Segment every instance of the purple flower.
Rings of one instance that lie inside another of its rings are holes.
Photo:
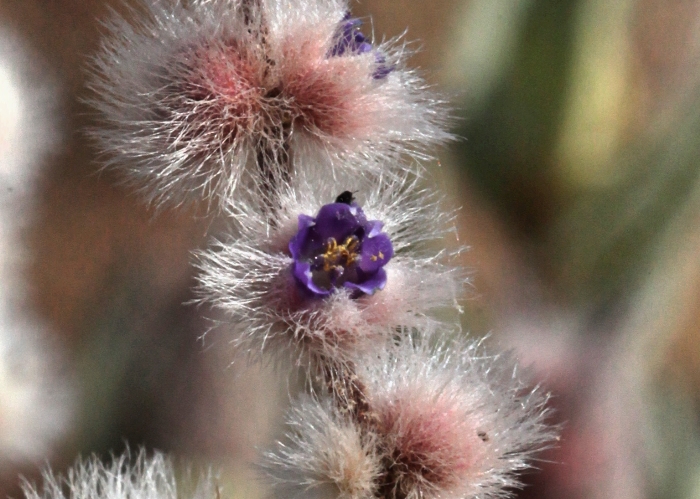
[[[394,68],[387,64],[385,55],[379,51],[373,50],[373,46],[359,29],[362,24],[361,20],[357,18],[352,18],[349,11],[339,25],[337,35],[337,41],[330,51],[329,56],[341,56],[349,52],[351,55],[356,54],[363,54],[374,51],[376,68],[372,75],[374,79],[384,79]]]
[[[289,243],[289,249],[294,260],[293,273],[300,286],[315,295],[322,296],[330,295],[336,288],[347,288],[359,294],[371,294],[384,288],[387,278],[386,272],[383,267],[393,257],[393,246],[387,234],[382,231],[383,223],[375,220],[368,221],[362,209],[354,202],[339,202],[342,196],[335,202],[322,206],[315,218],[304,214],[298,216],[298,231]]]

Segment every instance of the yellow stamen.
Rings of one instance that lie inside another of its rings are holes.
[[[378,257],[377,255],[373,255],[370,257],[371,261],[375,262],[379,259],[384,259],[384,255],[380,250],[378,253]]]
[[[356,236],[349,236],[340,246],[334,238],[329,238],[326,247],[324,254],[322,255],[324,262],[323,270],[329,272],[338,267],[347,267],[353,264],[358,259],[358,249],[360,242]]]

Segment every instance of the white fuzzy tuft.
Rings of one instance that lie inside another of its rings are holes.
[[[436,347],[428,347],[429,340],[404,341],[357,362],[357,376],[365,389],[365,394],[375,419],[375,428],[386,459],[387,473],[392,489],[383,491],[388,496],[409,499],[482,499],[508,496],[508,490],[518,486],[517,472],[528,468],[534,453],[551,444],[556,432],[544,423],[549,411],[545,407],[548,397],[538,389],[528,389],[519,379],[515,363],[507,355],[487,356],[478,343],[439,340]]]
[[[373,182],[357,177],[337,183],[305,182],[301,176],[278,197],[280,205],[273,210],[257,204],[238,206],[233,214],[238,230],[235,238],[199,255],[199,292],[202,298],[229,314],[234,331],[234,341],[245,351],[257,353],[265,351],[284,356],[296,351],[300,366],[319,358],[343,363],[348,357],[380,345],[399,328],[430,329],[437,323],[435,311],[459,308],[456,301],[464,278],[459,269],[450,266],[448,253],[429,251],[429,244],[452,233],[451,224],[452,214],[441,211],[435,195],[417,187],[417,180],[404,176]],[[291,272],[292,260],[287,246],[297,231],[298,216],[302,214],[315,216],[321,206],[333,202],[337,195],[346,190],[355,191],[358,202],[370,220],[380,220],[394,247],[395,257],[384,267],[388,275],[385,289],[354,299],[342,288],[325,298],[310,298],[301,291]]]
[[[66,476],[55,475],[49,471],[44,472],[44,483],[40,489],[26,482],[23,487],[25,499],[218,499],[219,495],[218,489],[212,479],[203,479],[191,487],[178,487],[172,462],[160,452],[149,458],[143,450],[133,458],[128,451],[125,455],[114,458],[112,463],[104,464],[94,457],[84,461],[78,461],[75,466],[68,471]]]
[[[260,8],[243,8],[257,3],[238,0],[145,0],[139,12],[133,11],[134,22],[116,16],[107,24],[110,34],[92,65],[93,104],[103,117],[104,127],[93,131],[109,166],[122,170],[124,178],[154,203],[181,202],[196,193],[221,206],[229,202],[238,186],[262,176],[291,173],[319,160],[332,170],[366,167],[374,171],[403,154],[425,159],[434,146],[452,137],[445,130],[447,119],[444,102],[433,94],[416,74],[404,67],[407,48],[396,40],[378,45],[373,52],[328,55],[337,41],[339,24],[348,10],[346,0],[298,0],[294,5],[282,0],[260,0]],[[385,78],[374,78],[378,52],[393,69]],[[260,156],[267,157],[261,173]],[[292,165],[285,165],[288,153]]]
[[[267,453],[261,466],[274,490],[275,497],[289,499],[374,499],[381,470],[381,464],[377,453],[374,435],[362,433],[358,427],[341,416],[327,403],[323,404],[307,396],[291,410],[287,418],[288,432],[285,443],[279,443],[275,451]]]
[[[519,486],[518,473],[530,467],[535,453],[549,446],[556,437],[556,430],[546,425],[548,396],[537,389],[532,390],[521,381],[513,360],[506,356],[489,356],[483,352],[479,342],[413,339],[406,336],[401,340],[395,339],[373,353],[357,358],[349,375],[356,390],[353,400],[304,398],[292,409],[287,422],[289,428],[286,440],[265,456],[264,471],[280,497],[361,499],[373,497],[392,499],[492,499],[509,497],[513,489]],[[362,418],[347,408],[356,402],[362,402]]]

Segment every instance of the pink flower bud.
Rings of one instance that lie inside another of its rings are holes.
[[[405,48],[394,42],[375,47],[360,33],[358,21],[347,17],[348,8],[345,0],[300,0],[292,4],[278,0],[266,0],[254,9],[241,0],[194,0],[188,3],[171,0],[144,0],[145,17],[135,13],[133,22],[117,17],[108,24],[111,33],[93,63],[92,101],[105,123],[93,132],[108,164],[121,170],[125,178],[153,202],[180,202],[196,194],[225,206],[241,183],[249,185],[271,175],[285,178],[318,161],[328,168],[378,171],[403,153],[424,159],[433,145],[451,138],[444,130],[447,115],[439,98],[429,93],[421,79],[403,67]]]
[[[429,348],[429,339],[412,342],[405,339],[400,343],[357,362],[357,376],[365,388],[365,395],[375,418],[375,432],[384,457],[385,475],[383,482],[387,484],[381,492],[384,496],[411,499],[469,499],[502,497],[504,487],[518,487],[517,472],[530,467],[528,461],[535,452],[548,445],[554,437],[554,431],[545,425],[547,395],[527,389],[517,377],[514,363],[506,357],[493,357],[484,354],[478,344],[440,340],[437,348]]]

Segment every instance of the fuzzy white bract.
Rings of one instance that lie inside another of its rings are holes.
[[[128,451],[123,456],[114,457],[110,464],[104,464],[95,457],[77,462],[64,476],[56,475],[49,471],[44,472],[44,483],[40,488],[26,482],[23,487],[25,499],[213,499],[218,497],[218,490],[211,477],[202,478],[195,484],[184,486],[177,482],[173,464],[167,457],[159,452],[149,458],[143,450],[133,457]]]
[[[405,340],[400,343],[357,363],[357,377],[364,386],[367,399],[376,420],[375,427],[385,455],[391,490],[383,491],[390,496],[408,499],[482,499],[508,496],[508,490],[518,486],[517,472],[530,467],[529,461],[535,453],[550,445],[556,433],[546,424],[548,396],[537,389],[528,389],[509,355],[492,356],[487,354],[478,342],[437,340],[437,346],[429,347],[429,339]]]
[[[364,433],[357,426],[334,410],[328,401],[323,404],[310,397],[304,397],[287,415],[287,440],[279,444],[276,450],[266,454],[261,466],[272,486],[276,497],[288,499],[370,499],[375,498],[382,469],[375,436]]]
[[[201,297],[229,315],[235,343],[244,351],[285,357],[295,353],[299,365],[308,365],[309,360],[323,359],[341,363],[349,357],[379,346],[399,328],[429,330],[439,321],[434,317],[437,311],[458,310],[457,297],[465,280],[461,270],[450,265],[450,255],[445,251],[433,251],[429,245],[453,234],[452,213],[441,211],[437,195],[418,187],[419,180],[406,176],[373,182],[354,176],[340,182],[318,182],[298,176],[294,185],[288,185],[279,195],[279,205],[273,212],[258,204],[238,205],[233,214],[237,229],[235,237],[199,254],[199,290]],[[292,274],[293,261],[289,249],[290,241],[297,232],[299,215],[315,215],[323,204],[330,203],[344,190],[356,192],[357,199],[368,219],[379,220],[392,242],[395,254],[385,267],[387,277],[384,289],[358,297],[340,287],[326,297],[308,296]]]
[[[429,347],[427,341],[405,339],[358,361],[355,382],[364,392],[367,404],[362,423],[327,400],[304,399],[290,412],[287,439],[266,455],[264,469],[281,497],[301,497],[303,491],[313,497],[356,499],[379,497],[390,499],[489,499],[506,497],[519,486],[518,473],[528,467],[533,454],[550,445],[556,432],[545,424],[547,396],[537,390],[527,389],[517,377],[513,361],[506,356],[494,357],[486,355],[478,343],[438,341],[437,346]]]
[[[345,0],[297,0],[293,6],[284,0],[144,0],[141,9],[132,13],[133,21],[115,17],[108,25],[110,33],[93,64],[93,102],[106,125],[94,132],[108,164],[123,171],[126,180],[153,202],[180,201],[197,194],[222,205],[230,202],[239,183],[264,176],[287,173],[308,163],[321,161],[330,169],[383,168],[404,153],[425,159],[434,145],[452,137],[445,130],[447,115],[442,100],[427,90],[425,82],[403,65],[408,49],[397,40],[373,46],[367,42],[344,41],[344,36],[353,37],[358,27],[347,22],[348,5]]]

